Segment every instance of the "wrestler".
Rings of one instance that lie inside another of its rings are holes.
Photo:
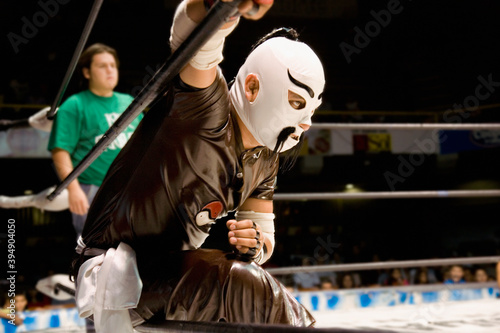
[[[309,128],[314,111],[320,105],[324,82],[323,65],[310,47],[298,40],[294,30],[280,29],[269,34],[258,43],[239,71],[230,89],[217,65],[223,60],[222,51],[225,38],[238,24],[238,19],[228,23],[210,39],[185,67],[148,112],[133,135],[112,164],[90,208],[74,264],[77,290],[76,298],[81,316],[93,316],[98,331],[114,320],[124,333],[127,325],[168,320],[217,321],[244,323],[278,323],[309,327],[315,320],[281,284],[260,267],[272,254],[274,243],[273,196],[281,153],[296,156],[303,132]],[[174,51],[203,18],[210,4],[206,1],[190,0],[179,3],[169,37]],[[228,221],[228,242],[234,247],[234,254],[218,250],[200,249],[212,225],[229,213],[234,213],[236,218]],[[260,19],[273,4],[268,0],[242,1],[239,8],[245,18]]]

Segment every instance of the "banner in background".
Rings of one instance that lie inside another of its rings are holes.
[[[367,130],[339,130],[317,129],[312,128],[306,132],[307,151],[303,151],[305,155],[351,155],[357,153],[370,153],[415,154],[415,153],[434,154],[439,154],[440,149],[439,140],[439,132],[431,130],[427,131],[380,130],[379,131]]]
[[[482,149],[500,147],[500,131],[485,130],[469,131],[461,131],[442,131],[441,137],[442,137],[440,150],[441,154],[448,154],[457,153],[463,151],[479,150]]]
[[[294,297],[311,312],[320,311],[344,310],[364,308],[389,307],[408,305],[416,305],[429,304],[443,302],[468,301],[486,299],[496,299],[500,292],[498,288],[493,287],[489,288],[471,288],[464,285],[462,289],[447,289],[443,284],[443,289],[438,291],[409,291],[407,287],[400,290],[396,287],[388,288],[366,288],[311,292],[295,292]]]

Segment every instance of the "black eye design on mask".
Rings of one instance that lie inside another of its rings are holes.
[[[303,83],[292,77],[288,69],[287,71],[290,81],[297,86],[306,90],[312,99],[313,97],[314,99],[314,91],[310,87]]]

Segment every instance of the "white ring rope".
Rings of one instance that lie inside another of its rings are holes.
[[[438,124],[430,123],[313,123],[312,128],[315,129],[325,129],[344,130],[348,129],[353,130],[381,130],[385,129],[398,130],[434,130],[438,129],[447,130],[500,130],[500,123],[486,123],[466,124],[436,123]]]
[[[440,190],[436,191],[397,191],[361,192],[340,192],[308,193],[275,193],[272,200],[291,201],[321,200],[344,199],[392,199],[415,198],[432,198],[483,197],[500,197],[500,190]]]
[[[500,262],[500,256],[489,256],[485,257],[471,257],[459,258],[437,259],[412,260],[404,261],[392,261],[380,262],[360,263],[344,264],[326,265],[299,267],[292,267],[270,268],[266,269],[270,274],[277,275],[283,275],[304,272],[325,272],[348,271],[371,270],[378,269],[397,268],[420,267],[442,266],[476,264],[488,264]]]
[[[494,281],[489,282],[468,282],[465,284],[461,283],[451,284],[444,284],[443,282],[439,282],[431,284],[413,285],[392,286],[370,287],[358,287],[354,289],[361,290],[369,290],[370,292],[377,291],[389,291],[412,292],[428,292],[432,291],[453,290],[462,290],[465,288],[477,289],[488,288],[498,288],[498,284]]]

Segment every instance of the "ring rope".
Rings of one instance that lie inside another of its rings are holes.
[[[369,270],[393,268],[423,267],[440,266],[462,265],[473,264],[488,264],[500,262],[500,256],[486,256],[484,257],[470,257],[458,258],[436,259],[413,260],[401,261],[372,262],[368,263],[337,264],[331,265],[324,265],[300,267],[290,267],[270,268],[266,269],[271,275],[283,275],[304,272],[326,272],[349,271]]]
[[[354,130],[381,130],[385,129],[400,130],[474,130],[500,130],[500,123],[484,123],[464,124],[438,123],[434,124],[430,123],[314,123],[311,128],[315,129]]]
[[[272,200],[291,201],[324,200],[341,199],[392,199],[415,198],[453,198],[476,197],[500,197],[500,190],[496,189],[497,190],[444,190],[432,191],[428,190],[424,191],[392,191],[358,192],[340,192],[308,193],[275,193]]]

